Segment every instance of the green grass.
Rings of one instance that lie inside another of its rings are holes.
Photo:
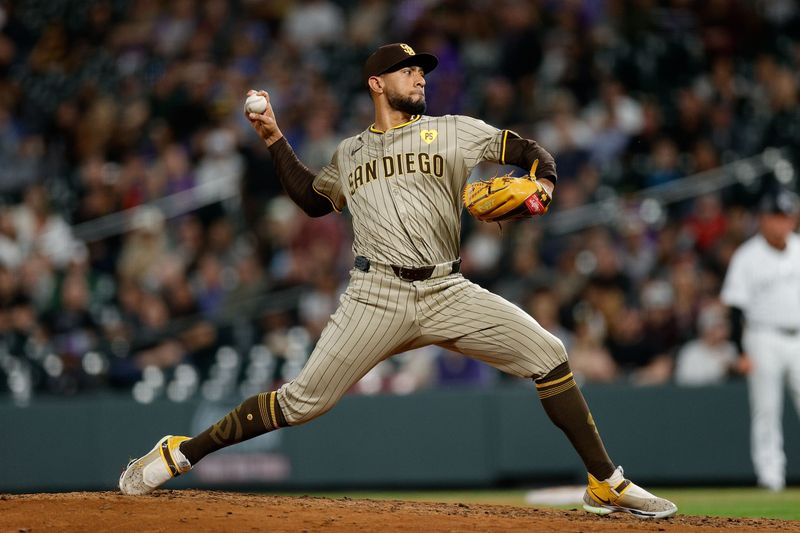
[[[800,520],[800,488],[790,488],[780,493],[774,493],[754,488],[696,488],[676,489],[653,489],[657,494],[673,501],[678,505],[680,513],[684,515],[703,515],[729,517],[771,518],[790,520]],[[524,490],[459,490],[455,491],[425,491],[407,492],[403,491],[365,492],[340,492],[310,493],[309,495],[337,498],[348,497],[355,499],[364,498],[372,499],[497,504],[527,506]],[[564,509],[580,508],[578,503],[573,505],[557,506]]]
[[[704,515],[734,517],[751,517],[772,518],[792,520],[800,520],[800,488],[791,488],[779,493],[775,493],[754,488],[695,488],[691,489],[670,489],[659,491],[658,494],[675,502],[683,514],[692,515]]]

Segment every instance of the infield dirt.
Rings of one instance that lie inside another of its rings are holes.
[[[25,533],[59,531],[162,532],[191,531],[195,533],[212,532],[278,531],[307,532],[327,531],[346,532],[448,532],[471,531],[504,532],[607,532],[614,531],[701,532],[800,531],[800,522],[763,519],[744,519],[686,516],[678,516],[665,520],[645,521],[617,513],[606,517],[593,516],[577,509],[565,511],[529,507],[374,500],[335,499],[303,496],[293,497],[190,490],[173,491],[163,490],[144,497],[131,497],[112,492],[85,492],[17,495],[0,494],[0,532]]]

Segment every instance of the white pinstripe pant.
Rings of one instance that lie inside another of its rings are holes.
[[[330,319],[306,365],[296,379],[283,385],[277,392],[282,411],[290,425],[302,424],[322,415],[333,407],[345,392],[379,362],[392,355],[425,345],[434,344],[479,359],[509,374],[529,378],[541,377],[568,359],[563,343],[517,306],[467,280],[460,274],[451,274],[422,281],[410,282],[399,279],[388,268],[373,264],[368,273],[353,268],[349,286],[341,298],[339,307]]]

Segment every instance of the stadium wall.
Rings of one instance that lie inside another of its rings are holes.
[[[461,487],[505,484],[583,483],[585,472],[564,436],[549,423],[531,387],[512,387],[485,391],[457,390],[423,392],[407,396],[346,396],[331,413],[304,426],[272,433],[207,457],[192,474],[172,481],[171,487],[205,487],[280,490],[323,488]],[[156,402],[142,406],[126,396],[99,396],[95,397],[38,399],[25,408],[0,404],[0,422],[4,430],[0,443],[0,491],[15,492],[113,489],[126,460],[144,453],[162,434],[194,434],[225,414],[234,404]],[[640,482],[650,484],[753,484],[754,476],[749,457],[749,418],[745,384],[734,383],[706,388],[589,386],[583,388],[612,457]],[[800,482],[800,422],[788,404],[785,412],[786,442],[790,482]]]

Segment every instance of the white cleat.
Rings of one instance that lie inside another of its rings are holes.
[[[611,477],[603,481],[599,481],[589,473],[589,484],[583,498],[584,503],[583,507],[586,511],[601,515],[605,515],[614,512],[625,512],[640,518],[664,518],[674,515],[677,511],[677,506],[668,500],[655,496],[632,482],[624,478],[622,467],[618,467]]]
[[[192,466],[179,449],[180,444],[190,437],[168,435],[159,440],[152,450],[145,455],[129,462],[119,479],[119,487],[122,493],[128,495],[143,495],[151,492],[173,477],[180,475],[191,470]]]

